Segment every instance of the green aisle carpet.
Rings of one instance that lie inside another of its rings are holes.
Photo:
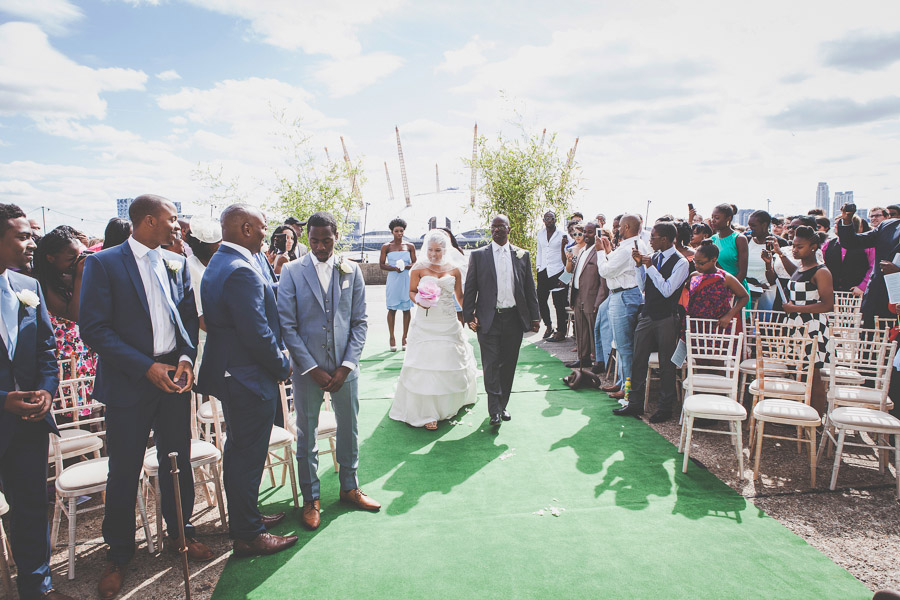
[[[488,427],[484,395],[470,412],[460,411],[457,426],[442,422],[437,432],[411,428],[386,417],[404,353],[380,352],[387,345],[375,339],[362,364],[360,424],[360,480],[362,489],[384,505],[377,515],[349,509],[338,502],[338,481],[329,455],[321,460],[323,523],[316,533],[301,528],[298,511],[273,533],[299,535],[299,543],[289,551],[266,558],[230,559],[212,597],[217,600],[245,598],[573,598],[871,598],[871,592],[853,577],[694,463],[684,475],[676,448],[641,421],[611,415],[612,401],[600,392],[567,390],[559,380],[568,372],[559,361],[531,344],[523,345],[514,395],[509,407],[514,419],[495,432]],[[288,489],[265,489],[261,493],[265,512],[290,509]]]

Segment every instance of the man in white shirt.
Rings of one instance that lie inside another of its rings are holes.
[[[641,416],[643,411],[646,377],[650,354],[658,351],[660,375],[660,397],[657,411],[650,418],[651,424],[671,419],[673,402],[676,396],[675,367],[671,360],[679,339],[680,317],[675,313],[681,290],[689,272],[689,263],[674,246],[677,230],[672,222],[659,222],[651,230],[651,247],[655,252],[651,255],[632,250],[633,263],[639,287],[643,288],[645,300],[634,334],[634,351],[631,394],[628,405],[613,411],[617,415]]]
[[[557,334],[553,341],[561,341],[565,339],[567,331],[566,298],[565,286],[560,284],[558,279],[564,270],[561,248],[563,234],[556,226],[556,217],[554,211],[548,211],[544,214],[543,221],[546,226],[537,233],[537,288],[538,304],[541,318],[546,328],[543,339],[551,338],[554,333],[548,301],[552,292],[556,316],[556,324]]]
[[[599,276],[606,278],[609,289],[609,319],[612,325],[614,342],[616,346],[618,367],[617,381],[612,385],[601,388],[616,399],[624,399],[624,387],[627,379],[631,377],[633,352],[633,337],[636,324],[638,311],[643,300],[643,296],[637,282],[632,255],[632,251],[636,249],[642,254],[649,254],[649,247],[640,239],[641,221],[638,216],[627,214],[622,216],[619,222],[619,246],[614,251],[609,240],[602,238],[601,243],[604,251],[597,254]]]

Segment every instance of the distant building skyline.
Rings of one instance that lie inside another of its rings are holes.
[[[829,216],[830,198],[829,188],[827,182],[819,182],[817,186],[816,199],[815,207],[824,211],[825,216]]]
[[[129,208],[134,199],[135,198],[120,198],[116,200],[117,217],[123,219],[129,219]],[[172,202],[175,206],[179,217],[186,216],[182,214],[182,205],[180,201],[174,201]]]
[[[833,210],[831,216],[832,218],[836,217],[840,214],[840,210],[843,205],[849,203],[853,203],[854,192],[852,191],[838,192],[834,192],[833,203]]]

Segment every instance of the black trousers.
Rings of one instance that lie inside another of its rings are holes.
[[[253,392],[230,377],[226,377],[224,384],[225,393],[221,399],[226,425],[226,439],[223,455],[223,474],[225,493],[228,501],[229,527],[230,537],[248,542],[265,531],[258,506],[258,496],[268,451],[269,443],[276,412],[276,405],[280,406],[280,398],[272,394],[266,395],[262,389]]]
[[[552,326],[551,319],[551,315],[548,302],[551,294],[551,290],[561,287],[558,291],[552,292],[553,302],[556,314],[557,329],[562,329],[567,322],[566,307],[567,307],[566,292],[566,287],[559,283],[558,279],[561,273],[548,277],[546,269],[537,272],[537,293],[540,315],[544,325],[548,327]]]
[[[0,479],[10,510],[10,539],[13,557],[17,566],[17,585],[20,598],[36,598],[51,589],[49,523],[47,516],[48,501],[47,484],[49,437],[46,423],[23,423],[18,425],[6,450],[0,460]]]
[[[671,410],[676,396],[676,366],[672,363],[671,358],[678,344],[680,327],[680,321],[675,315],[655,320],[643,314],[639,319],[634,334],[634,349],[631,378],[631,391],[630,402],[636,402],[643,407],[646,380],[650,355],[654,351],[658,352],[660,377],[660,395],[658,407],[661,410]]]
[[[178,522],[168,453],[178,452],[179,482],[186,536],[193,536],[193,527],[189,522],[193,509],[195,495],[193,473],[190,463],[191,442],[190,419],[191,393],[173,394],[157,390],[152,396],[141,398],[139,402],[131,406],[106,406],[107,443],[109,462],[105,512],[102,528],[104,539],[109,547],[107,559],[122,566],[130,561],[135,552],[135,507],[139,481],[149,434],[153,430],[158,460],[162,510],[168,534],[174,537],[178,536]]]
[[[496,415],[505,410],[508,404],[515,373],[519,351],[524,334],[520,317],[516,309],[496,313],[489,333],[478,332],[484,378],[484,385],[488,398],[488,410],[490,415]]]

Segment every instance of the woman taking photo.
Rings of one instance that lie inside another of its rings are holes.
[[[699,319],[717,319],[721,328],[728,328],[734,319],[738,318],[749,297],[748,292],[735,277],[718,267],[719,249],[713,243],[708,241],[696,250],[693,260],[696,271],[689,277],[687,287],[688,291],[687,316]]]
[[[290,226],[286,225],[281,225],[276,228],[271,237],[270,249],[274,249],[275,258],[273,264],[273,269],[276,275],[280,275],[283,264],[297,259],[296,253],[297,241],[296,234]]]
[[[61,370],[61,378],[66,379],[96,375],[97,356],[81,340],[77,322],[85,253],[77,231],[65,224],[54,229],[41,238],[34,252],[35,277],[40,281],[52,323],[55,328],[57,344],[57,357]]]
[[[409,285],[410,281],[409,268],[416,260],[415,248],[413,244],[403,240],[404,235],[407,224],[403,219],[395,218],[388,224],[394,239],[382,246],[379,265],[382,271],[388,271],[386,285],[387,321],[390,339],[389,341],[391,353],[398,350],[394,334],[396,311],[403,311],[402,349],[406,350],[408,332],[410,323],[412,303],[409,297]]]

